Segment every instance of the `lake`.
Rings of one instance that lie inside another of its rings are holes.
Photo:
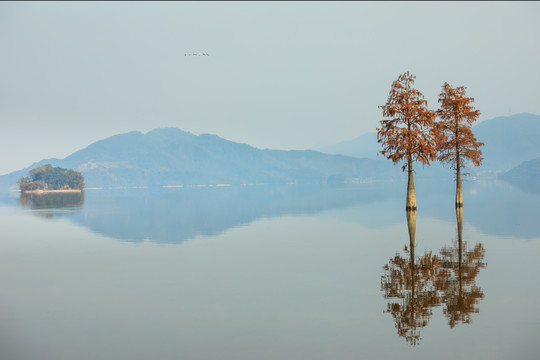
[[[418,210],[415,216],[415,238],[413,258],[405,209],[405,182],[364,184],[336,187],[308,185],[195,187],[156,189],[85,190],[84,194],[52,198],[5,195],[0,199],[0,359],[7,359],[359,359],[418,358],[537,359],[540,352],[540,215],[540,195],[495,180],[464,183],[464,202],[461,244],[454,204],[454,185],[450,182],[425,182],[415,179]],[[418,272],[407,272],[413,263]]]

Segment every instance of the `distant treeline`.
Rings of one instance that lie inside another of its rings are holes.
[[[53,167],[49,164],[32,169],[29,173],[29,176],[25,177],[21,177],[19,183],[21,191],[42,190],[83,189],[84,187],[84,178],[81,173],[70,169],[66,169],[59,167]]]

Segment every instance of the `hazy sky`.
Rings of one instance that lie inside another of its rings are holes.
[[[44,158],[55,157],[62,158],[102,138],[134,130],[145,132],[157,127],[177,127],[195,134],[212,133],[230,140],[247,143],[260,148],[305,149],[321,143],[348,140],[375,129],[382,118],[378,105],[385,104],[393,79],[407,70],[417,76],[415,85],[425,96],[430,107],[436,108],[441,86],[445,81],[455,86],[465,85],[481,113],[480,120],[522,112],[540,113],[540,2],[419,2],[415,3],[325,2],[160,2],[83,3],[1,2],[0,7],[0,174],[20,169]]]

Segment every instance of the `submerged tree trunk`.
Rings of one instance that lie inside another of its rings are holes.
[[[415,236],[416,222],[416,210],[406,210],[408,229],[409,233],[411,254],[414,255]]]
[[[463,218],[463,208],[461,207],[456,206],[456,216],[457,220],[458,238],[460,244],[462,242],[462,238]]]
[[[412,162],[413,161],[409,160],[408,165],[408,183],[407,190],[406,209],[407,211],[411,210],[415,210],[416,212],[416,200],[414,183],[412,167]]]

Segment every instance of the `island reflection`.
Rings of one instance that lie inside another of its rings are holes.
[[[85,199],[84,191],[80,192],[58,193],[31,194],[33,193],[21,193],[19,200],[22,207],[40,211],[35,212],[36,215],[48,218],[52,218],[57,215],[65,214],[66,212],[79,212],[83,207]]]
[[[456,210],[458,236],[454,244],[442,248],[438,255],[433,255],[431,251],[426,251],[423,256],[415,257],[416,210],[407,211],[407,220],[409,236],[409,246],[405,245],[403,255],[398,253],[383,268],[384,274],[381,278],[381,289],[388,301],[385,313],[390,313],[394,320],[398,335],[405,338],[408,343],[414,346],[421,340],[420,329],[426,327],[432,315],[432,308],[444,304],[443,312],[448,320],[448,324],[452,328],[459,323],[471,324],[471,314],[480,312],[476,304],[485,296],[482,289],[476,285],[475,280],[481,269],[488,265],[483,261],[485,253],[483,245],[479,242],[470,251],[462,238],[463,218],[463,208],[459,206]]]

